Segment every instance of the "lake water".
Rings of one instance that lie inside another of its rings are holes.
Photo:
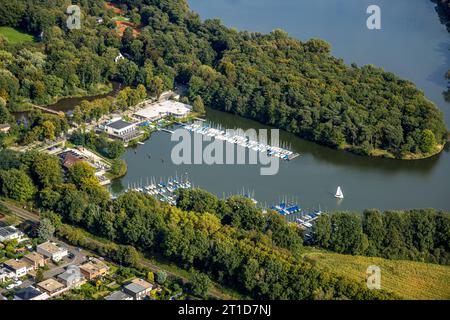
[[[282,133],[282,140],[290,143],[293,150],[303,155],[292,162],[282,162],[279,174],[272,176],[260,176],[258,166],[239,166],[173,165],[170,160],[171,144],[169,133],[155,133],[143,146],[128,150],[123,157],[128,163],[128,175],[111,186],[118,193],[132,183],[145,183],[147,177],[165,177],[188,174],[189,178],[197,185],[221,196],[246,190],[254,191],[256,199],[261,203],[273,204],[283,197],[293,198],[304,208],[319,208],[330,210],[362,210],[366,208],[396,209],[433,207],[450,211],[450,154],[448,146],[442,154],[429,159],[417,161],[404,161],[367,158],[329,149],[303,140],[287,133]],[[450,105],[443,100],[442,93],[446,88],[445,74],[450,67],[450,33],[441,25],[432,1],[422,0],[218,0],[213,1],[189,0],[192,9],[200,14],[202,18],[219,18],[228,26],[243,30],[269,32],[276,28],[282,28],[298,39],[305,40],[315,37],[332,43],[334,56],[343,58],[346,63],[373,64],[382,67],[416,83],[435,104],[444,112],[447,125],[450,126]],[[208,110],[208,119],[225,127],[261,128],[265,126],[221,112]],[[366,9],[371,4],[380,5],[382,12],[382,31],[369,31],[366,27]],[[342,201],[338,201],[332,197],[338,185],[342,186],[346,198]]]

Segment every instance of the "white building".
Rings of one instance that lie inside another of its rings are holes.
[[[15,278],[20,278],[26,276],[29,270],[30,271],[34,269],[29,265],[29,264],[22,260],[18,260],[10,259],[12,260],[5,261],[3,264],[5,268],[13,272]]]
[[[115,57],[115,63],[117,63],[121,60],[125,59],[123,55],[119,52],[119,55]]]
[[[145,107],[134,113],[133,116],[141,120],[152,121],[160,119],[164,117],[171,116],[178,118],[182,118],[187,116],[192,110],[192,106],[177,101],[169,100],[158,102],[149,104],[149,103],[144,104]]]
[[[67,287],[71,288],[75,288],[80,286],[86,282],[86,281],[83,275],[82,275],[79,267],[75,265],[72,265],[67,267],[66,271],[62,273],[57,276],[58,280],[62,283]]]
[[[133,123],[128,122],[121,119],[114,119],[100,127],[102,129],[107,133],[112,136],[120,138],[126,140],[127,137],[131,136],[135,136],[137,132],[136,127],[137,126]]]
[[[54,243],[49,242],[45,242],[37,246],[37,252],[43,255],[48,258],[51,258],[54,262],[58,262],[68,255],[68,250],[64,248],[58,246]]]
[[[8,241],[16,239],[17,240],[20,242],[24,237],[24,233],[19,230],[13,226],[8,226],[6,227],[0,228],[0,242]]]

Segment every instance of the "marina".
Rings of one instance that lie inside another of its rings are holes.
[[[186,177],[186,179],[175,177],[177,178],[170,178],[166,181],[162,179],[157,180],[156,178],[152,177],[151,179],[147,178],[147,183],[144,185],[142,182],[138,183],[132,183],[124,192],[134,191],[146,194],[152,196],[158,200],[162,202],[168,203],[172,205],[176,205],[176,197],[175,192],[180,189],[188,189],[192,188],[192,184]]]
[[[255,137],[250,137],[245,134],[243,130],[233,130],[217,128],[212,127],[210,124],[203,122],[196,122],[182,126],[188,131],[206,136],[240,146],[256,152],[266,153],[269,157],[276,157],[288,161],[292,160],[300,156],[300,154],[289,150],[283,147],[270,145],[260,137],[260,141]]]
[[[153,197],[159,201],[176,206],[176,191],[182,189],[193,189],[193,184],[186,178],[184,179],[177,176],[174,178],[169,178],[165,180],[161,178],[158,180],[154,177],[146,179],[146,183],[141,182],[129,184],[127,189],[123,192],[136,191]],[[303,210],[298,204],[293,201],[284,200],[278,204],[273,205],[269,208],[259,205],[261,203],[255,199],[254,192],[247,191],[243,188],[241,192],[235,193],[250,200],[251,200],[254,205],[262,209],[263,213],[267,213],[268,209],[274,211],[287,218],[289,222],[298,225],[301,229],[309,231],[312,227],[316,219],[322,214],[322,210],[315,210],[311,212]],[[231,196],[234,194],[230,194],[227,196]],[[115,199],[117,196],[113,196]],[[223,197],[225,200],[225,195]]]
[[[311,211],[307,210],[303,210],[299,204],[293,200],[289,201],[286,199],[277,204],[271,206],[270,209],[285,217],[288,221],[297,225],[304,230],[308,230],[312,228],[315,221],[323,212],[320,209]]]

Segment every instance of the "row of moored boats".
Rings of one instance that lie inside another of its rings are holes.
[[[192,184],[188,181],[184,181],[176,179],[169,179],[167,182],[161,181],[159,183],[153,182],[144,187],[140,187],[128,188],[127,191],[131,190],[143,193],[154,197],[158,200],[162,202],[166,202],[173,205],[176,205],[176,197],[175,192],[180,189],[188,189],[192,188]]]
[[[258,141],[252,140],[248,137],[241,135],[231,133],[224,130],[213,128],[205,124],[197,123],[193,123],[184,126],[185,129],[192,132],[208,136],[220,140],[247,148],[256,152],[260,152],[267,153],[266,155],[280,158],[284,160],[292,160],[299,155],[291,151],[283,148],[269,145]]]

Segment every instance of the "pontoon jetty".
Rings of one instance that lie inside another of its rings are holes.
[[[263,142],[252,140],[248,137],[243,134],[233,134],[229,131],[218,128],[214,128],[206,123],[195,122],[190,124],[184,125],[184,128],[189,131],[200,134],[215,138],[215,139],[225,141],[229,143],[238,145],[252,150],[258,152],[263,152],[270,156],[279,158],[288,161],[296,158],[300,155],[291,151],[285,148],[276,146],[271,146]]]

